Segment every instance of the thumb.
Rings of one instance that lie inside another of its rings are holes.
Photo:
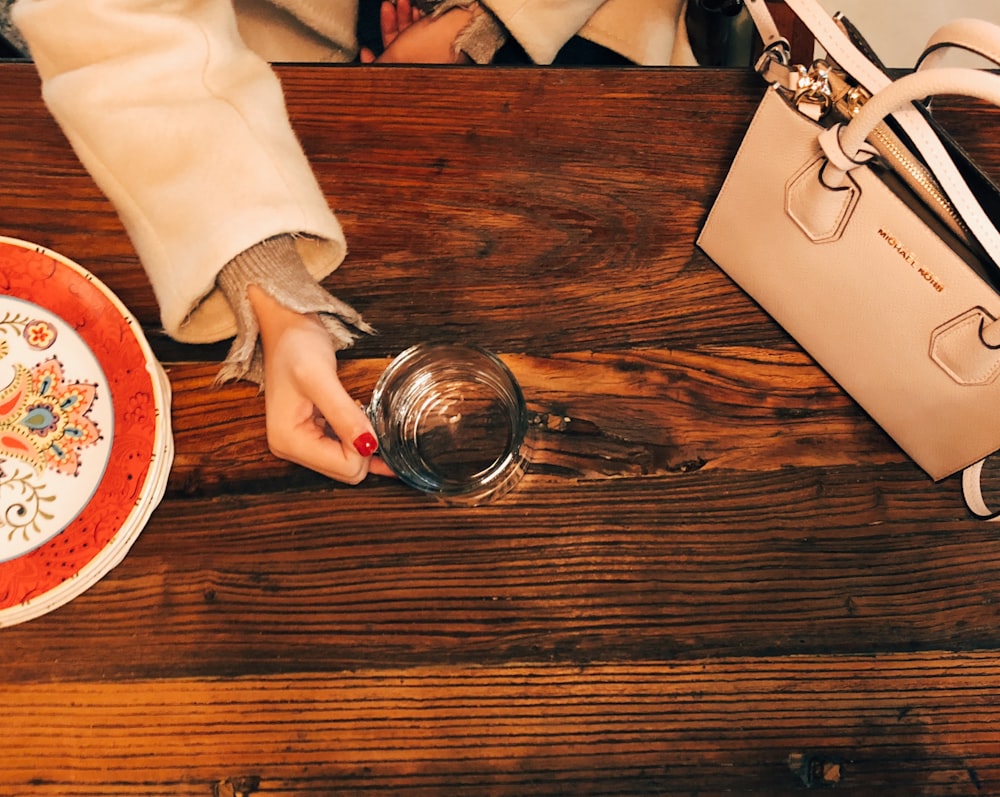
[[[329,379],[313,400],[315,405],[327,422],[340,442],[346,457],[351,458],[359,454],[364,457],[369,457],[375,453],[378,445],[373,426],[365,412],[355,401],[335,376]]]

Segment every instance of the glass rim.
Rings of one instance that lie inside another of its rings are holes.
[[[498,355],[476,344],[449,342],[422,342],[409,347],[395,356],[383,371],[376,383],[366,412],[376,431],[381,456],[403,482],[425,493],[451,501],[466,503],[481,503],[505,494],[519,479],[527,464],[526,444],[529,422],[524,395],[516,376]],[[393,408],[389,391],[395,387],[394,382],[407,367],[415,365],[419,368],[421,359],[431,361],[438,357],[447,360],[449,353],[455,354],[457,359],[473,357],[482,359],[489,367],[491,380],[478,380],[501,395],[510,427],[510,439],[496,458],[474,474],[460,479],[421,477],[399,458],[393,442],[386,438],[385,427]]]

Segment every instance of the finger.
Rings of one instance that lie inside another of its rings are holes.
[[[357,484],[364,480],[370,469],[370,461],[356,452],[350,455],[345,454],[345,450],[340,441],[327,436],[316,425],[309,428],[303,426],[292,432],[279,452],[276,448],[275,453],[282,458],[303,466],[335,480],[349,484]]]
[[[374,456],[369,463],[369,472],[376,475],[393,478],[398,478],[397,476],[385,462],[384,460],[377,456]]]
[[[316,407],[325,419],[342,447],[345,458],[352,460],[354,456],[369,457],[377,451],[377,442],[373,426],[365,413],[343,386],[335,375],[330,375],[321,389],[317,390],[311,397]]]
[[[383,47],[388,47],[398,35],[399,29],[396,6],[389,0],[383,0],[380,6],[380,26],[383,43]]]
[[[363,480],[367,474],[375,443],[373,430],[365,412],[350,398],[332,369],[316,369],[308,386],[300,386],[301,391],[293,402],[283,398],[278,390],[266,391],[268,439],[271,450],[278,456],[309,468],[339,481],[355,484]],[[292,409],[299,402],[305,402],[313,410],[302,414]],[[355,442],[359,440],[367,441],[360,451]],[[327,425],[333,430],[334,437],[326,430]],[[316,417],[316,408],[323,418]]]
[[[371,64],[375,62],[376,57],[373,51],[366,47],[361,47],[359,54],[360,62],[363,64]]]
[[[355,484],[363,480],[367,474],[369,460],[355,451],[346,453],[341,441],[328,435],[321,424],[311,414],[304,416],[289,415],[287,405],[275,398],[273,393],[265,394],[267,417],[267,438],[271,452],[278,457],[308,468],[338,481]]]
[[[412,22],[412,6],[410,0],[396,0],[396,6],[397,30],[400,32],[404,31]]]
[[[369,463],[369,472],[378,475],[394,478],[398,478],[397,475],[381,457],[373,455]],[[335,439],[336,435],[329,423],[319,410],[315,409],[313,415],[314,422],[318,428],[323,429],[325,434]],[[358,448],[357,443],[354,448]]]

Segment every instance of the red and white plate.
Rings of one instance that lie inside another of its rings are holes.
[[[107,287],[85,269],[53,251],[19,240],[0,236],[0,628],[24,622],[58,608],[88,589],[123,559],[162,498],[173,457],[169,407],[170,389],[165,373],[153,355],[137,321]]]

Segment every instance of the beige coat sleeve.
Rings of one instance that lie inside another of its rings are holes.
[[[338,266],[346,251],[342,230],[326,201],[287,118],[281,86],[268,65],[241,43],[229,0],[17,0],[13,17],[27,40],[43,83],[44,99],[88,171],[116,206],[154,288],[166,332],[180,340],[200,343],[233,336],[237,324],[228,303],[216,286],[216,275],[225,264],[260,241],[285,233],[301,234],[296,243],[311,275],[319,280]]]

